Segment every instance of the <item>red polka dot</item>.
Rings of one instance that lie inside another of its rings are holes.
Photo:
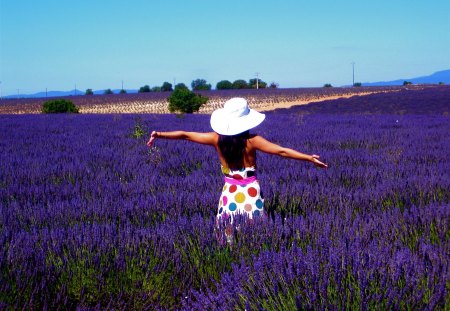
[[[233,193],[237,190],[237,186],[235,185],[231,185],[229,189],[230,194],[231,193]]]
[[[236,174],[232,176],[234,180],[235,179],[238,180],[242,180],[243,178],[241,175],[237,174]]]
[[[250,187],[248,190],[248,194],[252,197],[256,197],[258,192],[257,193],[257,189],[253,187]]]

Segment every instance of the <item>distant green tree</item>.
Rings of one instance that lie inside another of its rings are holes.
[[[105,95],[114,94],[112,90],[110,89],[106,89],[104,92]]]
[[[161,87],[157,86],[153,87],[151,89],[152,92],[161,92]]]
[[[327,88],[332,87],[332,85],[328,83],[327,83],[323,85],[325,86],[323,87]]]
[[[361,87],[362,85],[362,83],[358,82],[356,82],[352,85],[355,87]]]
[[[175,85],[175,90],[180,89],[187,89],[188,91],[188,87],[183,83],[179,83]]]
[[[279,84],[275,82],[271,82],[269,86],[269,88],[275,89],[279,87]]]
[[[124,89],[121,89],[119,92],[119,94],[125,94],[128,92]]]
[[[192,113],[199,110],[201,106],[207,102],[208,98],[195,93],[191,91],[187,88],[181,87],[177,87],[172,93],[169,98],[169,105],[168,107],[170,112],[179,111],[183,113]]]
[[[51,100],[44,102],[42,109],[43,114],[44,113],[77,113],[80,111],[79,110],[71,101],[63,99],[58,99],[54,100]]]
[[[441,82],[438,83],[438,85],[444,85],[445,83],[441,81]]]
[[[408,81],[404,81],[403,84],[404,86],[408,85],[412,85],[412,82]]]
[[[245,80],[239,79],[237,80],[235,80],[232,85],[233,87],[233,89],[245,89],[249,88],[248,84]]]
[[[94,95],[94,91],[93,93],[92,89],[87,89],[85,93],[85,95]]]
[[[216,85],[216,89],[219,90],[232,89],[233,87],[233,86],[232,82],[231,82],[227,80],[221,80],[223,81],[219,81]]]
[[[162,92],[166,92],[173,91],[172,84],[168,82],[164,82],[162,86],[161,85],[161,90]]]
[[[143,93],[150,92],[150,87],[147,85],[145,85],[141,87],[140,88],[138,91],[139,93]]]
[[[268,84],[260,79],[250,79],[248,85],[251,89],[252,88],[256,89],[257,87],[260,88],[266,88]],[[258,80],[258,85],[257,83]]]
[[[211,90],[211,84],[208,84],[206,80],[202,79],[195,79],[197,80],[193,80],[191,83],[192,90]]]

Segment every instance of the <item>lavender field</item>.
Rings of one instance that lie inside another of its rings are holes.
[[[246,98],[250,105],[255,109],[271,110],[278,106],[288,103],[293,104],[322,100],[333,97],[346,97],[354,95],[364,95],[374,93],[383,93],[396,92],[408,90],[408,88],[396,86],[388,87],[356,87],[320,88],[258,89],[221,90],[203,91],[196,91],[209,98],[207,104],[201,107],[200,113],[210,113],[214,110],[221,107],[226,100],[237,96]],[[149,92],[151,93],[96,95],[91,96],[81,95],[64,97],[64,99],[72,101],[79,108],[81,113],[161,113],[165,114],[169,113],[168,106],[168,98],[172,92]],[[12,99],[0,99],[0,114],[36,114],[41,113],[43,103],[50,99],[46,98],[12,98]],[[410,86],[414,89],[435,88],[434,86]]]
[[[160,310],[291,310],[299,309],[404,310],[448,310],[450,306],[449,256],[450,252],[450,128],[449,115],[450,89],[443,87],[400,96],[396,93],[376,94],[269,112],[257,132],[270,140],[306,153],[317,153],[330,167],[322,171],[309,164],[258,154],[258,174],[264,194],[267,217],[235,220],[241,230],[235,231],[233,245],[224,244],[215,230],[215,215],[223,180],[213,148],[182,142],[158,140],[154,149],[145,146],[150,129],[209,131],[209,115],[120,114],[112,115],[0,115],[0,309],[53,309],[106,310],[137,309]]]

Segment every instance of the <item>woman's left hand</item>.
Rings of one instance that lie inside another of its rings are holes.
[[[320,156],[318,155],[313,154],[312,157],[313,158],[312,161],[317,167],[323,168],[327,168],[328,166],[328,165],[324,163],[319,160]]]
[[[152,146],[154,142],[157,137],[157,132],[155,131],[154,130],[151,134],[149,141],[147,142],[147,146],[149,147],[153,147]]]

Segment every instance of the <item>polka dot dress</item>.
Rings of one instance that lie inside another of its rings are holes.
[[[260,186],[256,178],[255,167],[249,167],[238,170],[232,170],[222,167],[222,171],[225,176],[225,182],[219,202],[217,217],[227,216],[231,216],[237,213],[242,214],[246,214],[250,219],[256,216],[261,216],[264,212],[263,210],[264,200],[261,194]]]

